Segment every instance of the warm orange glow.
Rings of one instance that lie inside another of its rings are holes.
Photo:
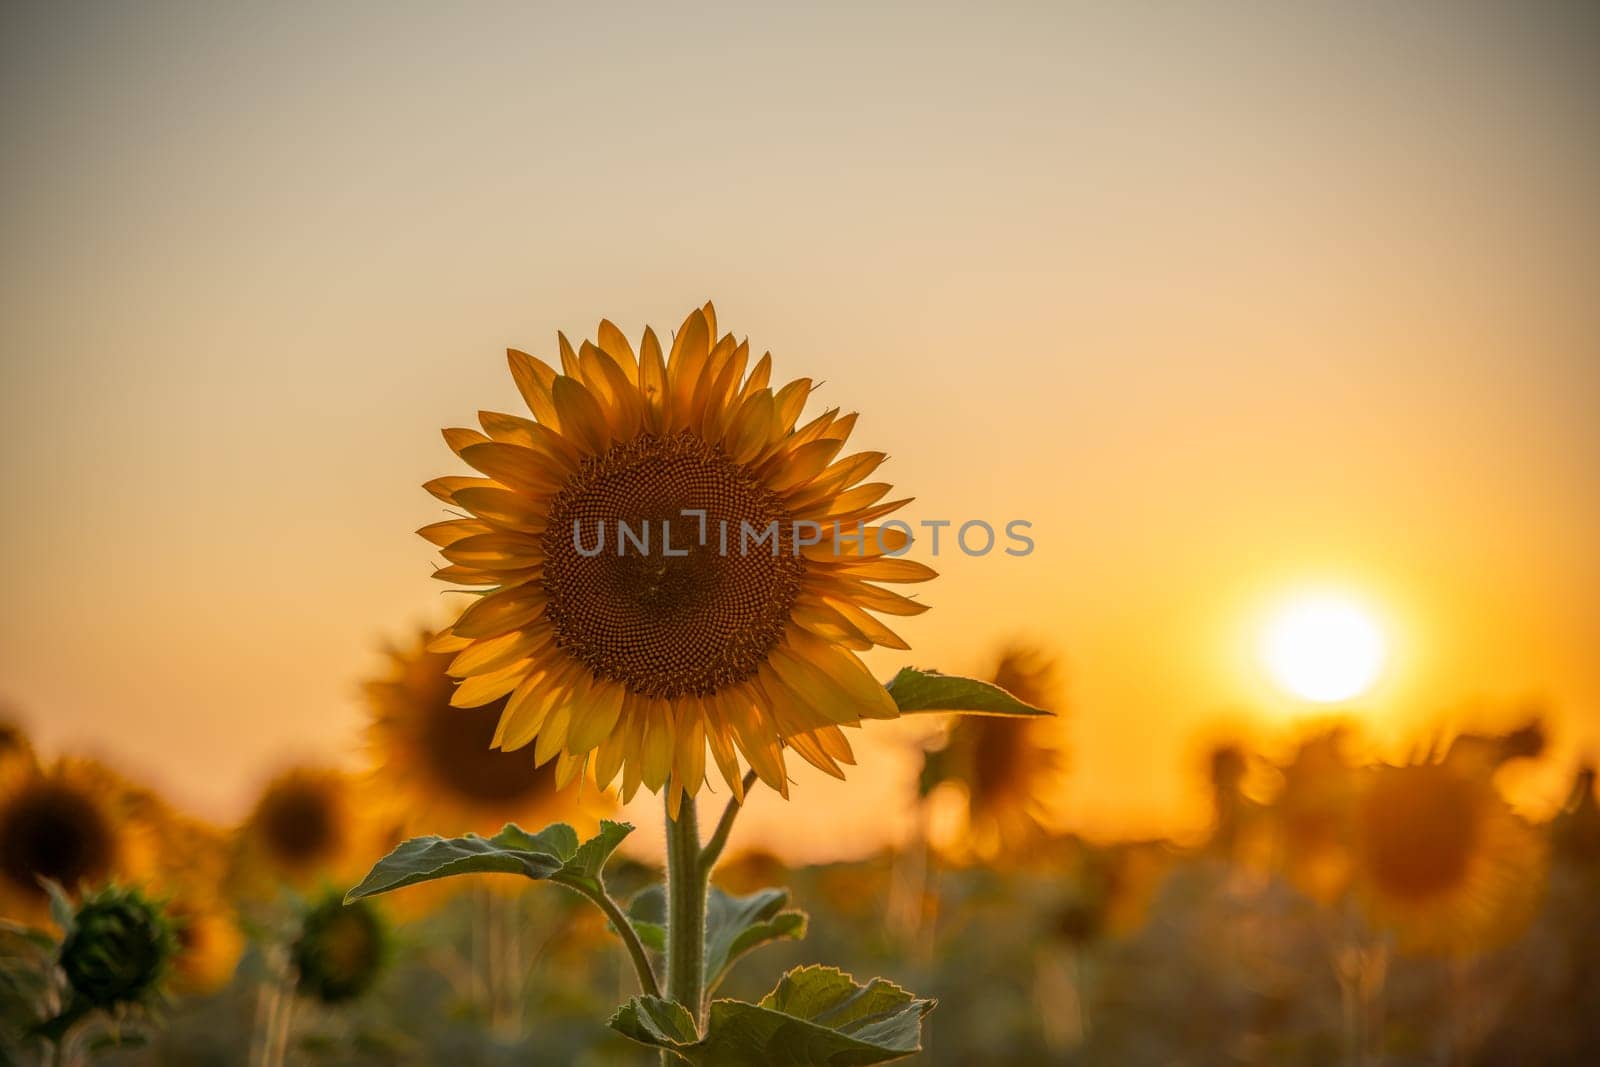
[[[1342,703],[1367,693],[1378,679],[1387,661],[1387,638],[1369,610],[1353,599],[1332,594],[1298,598],[1284,607],[1272,618],[1262,635],[1259,652],[1263,663],[1278,684],[1296,696],[1315,703]]]

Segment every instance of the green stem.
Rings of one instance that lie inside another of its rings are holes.
[[[742,806],[742,802],[735,798],[730,798],[712,835],[700,853],[699,863],[708,879],[726,845],[734,821]],[[757,774],[752,770],[745,775],[742,785],[742,794],[747,795],[757,782]]]
[[[666,815],[668,916],[667,945],[668,969],[668,997],[688,1010],[699,1026],[703,993],[706,903],[709,870],[701,861],[696,804],[693,797],[685,796],[681,801],[678,817],[673,819],[669,799]]]
[[[642,992],[650,996],[660,996],[654,971],[647,954],[632,925],[618,904],[602,886],[599,892],[592,892],[586,889],[580,890],[585,897],[595,904],[604,912],[626,947],[633,964]]]

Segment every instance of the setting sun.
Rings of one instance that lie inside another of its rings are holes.
[[[1260,650],[1262,661],[1276,682],[1299,698],[1319,703],[1333,703],[1351,699],[1368,691],[1377,679],[1385,660],[1385,636],[1369,611],[1345,597],[1319,596],[1297,600],[1279,611],[1268,623],[1262,635]]]

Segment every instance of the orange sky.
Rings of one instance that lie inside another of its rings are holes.
[[[7,193],[0,201],[0,483],[5,499],[0,689],[48,749],[105,753],[216,818],[237,814],[265,773],[288,758],[359,759],[359,680],[376,665],[375,644],[445,610],[416,527],[439,516],[419,482],[456,469],[436,430],[517,403],[501,350],[553,351],[555,330],[672,328],[694,302],[715,298],[724,325],[774,353],[781,374],[827,379],[818,401],[862,411],[855,442],[893,455],[884,473],[918,498],[912,518],[1031,519],[1038,547],[1027,559],[941,557],[929,614],[903,627],[916,652],[873,662],[978,669],[1000,638],[1031,634],[1069,661],[1074,774],[1060,800],[1072,824],[1103,833],[1192,829],[1196,747],[1226,728],[1282,740],[1299,716],[1248,656],[1259,615],[1293,588],[1339,584],[1375,603],[1397,640],[1391,670],[1364,713],[1380,739],[1538,699],[1558,715],[1556,762],[1600,751],[1600,423],[1600,314],[1600,16],[1577,5],[1464,5],[1443,8],[1221,6],[1200,10],[953,10],[578,14],[519,5],[234,11],[8,5],[0,17],[0,102]],[[893,728],[878,731],[850,785],[806,783],[789,807],[758,802],[743,832],[753,840],[803,809],[802,850],[821,856],[866,847],[879,831],[853,813],[898,810],[914,771]],[[1553,776],[1529,787],[1546,802],[1561,791]]]

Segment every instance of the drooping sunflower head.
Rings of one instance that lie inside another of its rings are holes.
[[[506,701],[504,697],[476,709],[452,706],[455,681],[447,672],[454,656],[426,650],[432,635],[423,631],[408,648],[390,651],[391,672],[365,686],[370,710],[369,738],[374,754],[378,793],[392,798],[397,817],[408,831],[453,834],[472,831],[491,835],[505,823],[580,822],[606,813],[608,806],[600,797],[578,796],[579,789],[557,790],[554,763],[537,765],[523,753],[507,752],[492,746]]]
[[[353,865],[359,841],[356,802],[350,781],[340,772],[322,768],[294,767],[268,781],[240,832],[235,872],[236,889],[250,896],[259,890],[271,894],[279,883],[301,888]]]
[[[946,781],[958,784],[965,793],[966,818],[956,837],[943,849],[953,855],[992,859],[1004,852],[1017,852],[1036,842],[1052,820],[1050,801],[1066,770],[1067,760],[1059,720],[1052,718],[1017,718],[994,716],[962,716],[952,723],[945,747],[926,754],[925,789]],[[1014,643],[1002,649],[990,676],[994,683],[1032,706],[1060,706],[1061,672],[1057,660],[1038,648]]]
[[[769,354],[751,366],[749,344],[719,333],[711,305],[689,313],[665,354],[654,332],[646,328],[637,351],[609,321],[576,350],[560,336],[560,370],[522,352],[509,352],[512,376],[535,419],[481,412],[482,430],[448,429],[445,440],[481,477],[446,477],[427,484],[431,493],[472,515],[421,530],[450,563],[435,575],[483,593],[431,647],[455,654],[449,672],[462,680],[452,699],[461,708],[504,702],[493,742],[506,751],[532,744],[537,765],[553,761],[562,787],[591,766],[602,788],[621,774],[623,795],[667,787],[673,804],[704,784],[706,747],[733,792],[741,792],[737,750],[762,779],[787,796],[786,748],[835,776],[852,755],[840,727],[897,715],[892,701],[855,655],[874,646],[908,647],[871,613],[912,615],[925,606],[876,584],[930,579],[932,570],[899,556],[911,541],[905,523],[874,524],[907,501],[883,501],[891,486],[865,480],[886,457],[873,451],[839,457],[856,417],[831,410],[800,424],[812,383],[805,378],[774,389]]]
[[[1426,954],[1464,953],[1491,947],[1520,931],[1535,910],[1542,888],[1544,849],[1539,836],[1507,807],[1486,775],[1467,772],[1458,764],[1446,762],[1372,768],[1362,786],[1356,808],[1356,887],[1375,923],[1395,928],[1401,949]]]
[[[143,875],[151,852],[146,826],[130,818],[125,801],[128,791],[125,783],[107,768],[88,760],[66,759],[42,770],[16,777],[0,795],[0,914],[24,921],[41,918],[47,910],[47,894],[41,879],[53,880],[72,895],[115,878]]]

